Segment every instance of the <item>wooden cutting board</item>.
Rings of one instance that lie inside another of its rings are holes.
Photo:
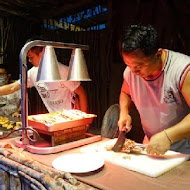
[[[100,155],[104,157],[105,161],[111,162],[112,163],[130,170],[135,171],[148,176],[153,177],[157,177],[163,174],[168,171],[184,162],[190,158],[190,155],[183,154],[172,151],[168,151],[165,155],[161,156],[152,156],[136,154],[130,154],[118,152],[108,151],[104,148],[107,146],[114,145],[117,139],[112,139],[107,141],[103,142],[102,141],[97,143],[86,146],[81,148],[81,152],[88,152],[92,151],[93,152],[97,152],[97,154],[102,154]]]

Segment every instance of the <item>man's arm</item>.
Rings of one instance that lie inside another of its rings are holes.
[[[0,95],[5,95],[13,93],[16,91],[20,89],[20,83],[17,81],[14,82],[10,84],[5,85],[0,87]]]
[[[150,142],[147,148],[147,152],[151,154],[163,154],[168,150],[169,150],[172,143],[179,141],[186,138],[190,138],[190,113],[178,123],[175,125],[169,128],[164,131],[158,133],[151,137]],[[182,90],[181,91],[188,105],[190,106],[190,71],[189,71],[186,77],[182,86]]]
[[[77,89],[76,88],[74,92],[78,95],[79,103],[78,101],[79,105],[79,109],[82,111],[87,112],[88,110],[88,105],[87,96],[86,92],[82,86],[80,85]]]
[[[182,121],[174,126],[174,127],[167,129],[167,132],[169,136],[172,140],[172,141],[176,142],[185,138],[190,138],[190,112]],[[189,71],[185,78],[184,83],[183,83],[181,91],[186,101],[190,108],[190,71]]]
[[[130,92],[128,86],[128,84],[124,80],[121,90],[119,102],[120,102],[120,115],[119,119],[118,124],[120,130],[127,128],[128,131],[132,130],[131,129],[131,124],[132,120],[130,115],[129,114],[130,109],[132,102],[130,96],[129,97]]]

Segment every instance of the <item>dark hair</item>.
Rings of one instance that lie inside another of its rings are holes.
[[[30,50],[37,55],[39,55],[39,52],[40,54],[43,50],[43,46],[35,46],[30,49]],[[42,38],[40,37],[34,36],[36,37],[33,37],[27,40],[26,43],[36,40],[42,40]]]
[[[127,30],[123,36],[121,44],[121,49],[122,53],[130,53],[137,50],[141,50],[146,56],[154,55],[157,51],[159,47],[159,41],[157,33],[155,29],[150,25],[146,26],[138,25],[131,25]]]

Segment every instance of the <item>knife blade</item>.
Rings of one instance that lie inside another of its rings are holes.
[[[127,130],[124,130],[120,131],[118,138],[115,144],[112,149],[114,152],[120,152],[125,142],[125,141]]]

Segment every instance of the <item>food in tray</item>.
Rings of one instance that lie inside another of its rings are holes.
[[[63,110],[62,112],[58,112],[45,114],[36,115],[28,116],[29,119],[32,120],[42,123],[47,124],[52,124],[65,122],[77,120],[87,118],[95,117],[95,115],[93,114],[86,114],[86,113],[79,110],[75,110],[76,109],[72,110]]]

